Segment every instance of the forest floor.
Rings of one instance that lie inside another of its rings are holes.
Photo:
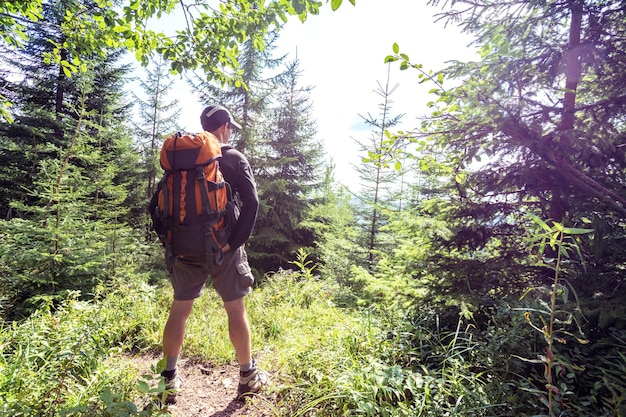
[[[168,407],[167,411],[176,417],[267,417],[271,415],[266,411],[269,405],[273,400],[264,393],[258,395],[245,401],[238,401],[236,398],[239,374],[237,364],[217,366],[208,362],[192,358],[181,358],[178,363],[178,370],[182,378],[182,386],[177,398],[177,403]],[[130,359],[132,365],[138,369],[140,374],[152,374],[151,368],[160,359],[154,355],[141,355]]]

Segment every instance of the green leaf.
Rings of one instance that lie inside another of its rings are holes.
[[[137,386],[138,390],[143,393],[148,393],[150,390],[150,388],[148,384],[144,381],[140,381],[142,380],[138,381]]]
[[[593,232],[593,229],[573,228],[563,228],[563,233],[574,235],[577,235],[591,233]]]
[[[401,170],[402,166],[402,163],[400,161],[396,161],[395,164],[395,168],[397,171]]]
[[[552,230],[545,222],[535,215],[531,213],[529,216],[532,220],[534,222],[539,226],[546,231],[550,232]]]
[[[544,361],[537,359],[532,359],[526,358],[516,355],[511,355],[511,356],[516,358],[525,362],[539,364],[544,363]]]
[[[341,6],[342,2],[342,0],[331,0],[331,7],[333,11],[335,11]]]
[[[399,47],[398,43],[394,43],[392,47],[394,53],[397,54],[399,53]]]
[[[157,363],[155,368],[155,372],[158,373],[162,373],[165,369],[166,365],[166,361],[167,361],[165,357],[162,357]]]

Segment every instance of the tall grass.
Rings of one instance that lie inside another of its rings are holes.
[[[113,368],[107,364],[107,359],[114,355],[139,347],[150,327],[145,325],[140,306],[154,303],[154,293],[150,287],[135,282],[133,286],[125,286],[96,296],[94,302],[80,301],[76,292],[53,311],[49,305],[39,310],[21,322],[1,323],[0,340],[0,415],[32,416],[82,415],[89,412],[97,416],[96,410],[106,407],[106,401],[131,397],[135,385],[136,375],[126,369]]]
[[[302,261],[303,270],[269,275],[246,299],[253,335],[253,351],[260,364],[274,376],[268,392],[253,403],[266,415],[279,417],[330,416],[481,416],[542,415],[546,407],[535,393],[546,381],[534,365],[515,359],[541,353],[542,345],[515,306],[495,303],[470,320],[454,309],[443,310],[415,304],[405,310],[396,305],[363,302],[351,308],[340,307],[334,301],[348,290],[327,279],[316,277]],[[168,281],[135,275],[121,279],[114,285],[100,289],[89,303],[70,296],[58,309],[44,308],[23,321],[0,324],[0,416],[89,416],[169,415],[167,409],[143,408],[147,401],[137,382],[142,379],[132,367],[120,365],[122,357],[142,352],[159,355],[162,329],[172,296]],[[559,378],[567,378],[568,401],[562,415],[624,416],[626,349],[625,333],[616,330],[600,345],[583,345],[568,351],[561,349],[559,353],[587,370]],[[210,287],[195,304],[182,350],[184,356],[196,356],[217,364],[236,363],[221,302]]]

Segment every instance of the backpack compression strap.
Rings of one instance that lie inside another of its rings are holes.
[[[222,246],[216,236],[213,226],[222,218],[224,211],[218,212],[213,209],[210,203],[209,196],[209,189],[215,191],[225,186],[225,182],[220,183],[210,182],[207,181],[205,176],[203,166],[198,165],[196,168],[196,178],[199,183],[200,192],[201,196],[202,212],[209,216],[209,221],[203,224],[205,239],[205,252],[207,256],[207,264],[211,266],[212,260],[213,246],[211,242],[212,240],[220,251],[216,253],[216,262],[218,265],[222,263],[223,259],[223,254],[221,251]],[[214,191],[215,207],[217,207],[217,196]],[[219,162],[215,161],[216,165]]]
[[[158,213],[160,217],[161,217],[165,224],[166,219],[172,214],[169,211],[169,191],[167,185],[167,180],[170,174],[169,170],[165,172],[158,185],[157,189],[163,191],[163,200],[164,198],[163,210],[159,210],[158,205],[157,206]]]

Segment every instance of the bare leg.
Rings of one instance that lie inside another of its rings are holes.
[[[171,305],[169,317],[166,323],[163,334],[163,353],[164,357],[171,357],[178,356],[180,353],[184,338],[186,322],[192,310],[194,300],[174,300]]]
[[[236,353],[239,365],[244,365],[252,361],[251,350],[251,343],[250,328],[247,316],[243,297],[233,301],[224,302],[224,307],[228,316],[229,336]]]

